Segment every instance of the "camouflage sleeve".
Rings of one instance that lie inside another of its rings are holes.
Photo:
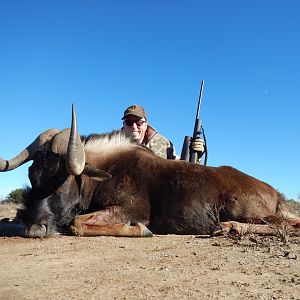
[[[163,136],[157,133],[151,138],[151,139],[147,145],[146,146],[152,150],[155,154],[163,158],[168,159],[176,159],[175,151],[172,143],[167,139]]]

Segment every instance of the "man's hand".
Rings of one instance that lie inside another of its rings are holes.
[[[193,141],[191,146],[194,151],[203,153],[205,149],[203,140],[199,138],[195,138],[195,140]]]

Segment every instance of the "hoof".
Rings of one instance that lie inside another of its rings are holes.
[[[153,233],[143,224],[142,223],[138,223],[139,226],[141,230],[141,237],[153,237]]]
[[[83,236],[83,234],[82,230],[79,229],[79,228],[72,225],[70,227],[70,232],[72,235],[79,236]]]

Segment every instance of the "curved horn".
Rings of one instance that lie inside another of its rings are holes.
[[[67,154],[68,145],[70,137],[70,128],[67,128],[62,130],[57,134],[56,134],[52,141],[51,148],[52,152],[57,154],[63,158],[65,160],[66,160]]]
[[[41,134],[27,147],[22,151],[15,157],[10,160],[4,160],[0,158],[0,172],[4,172],[12,170],[33,159],[33,157],[36,151],[44,144],[48,141],[56,134],[60,131],[56,129],[50,129],[45,131]]]
[[[81,174],[84,169],[85,165],[85,155],[84,148],[77,130],[77,125],[75,107],[73,103],[72,105],[72,120],[70,136],[67,152],[66,166],[69,173],[69,174],[73,175],[77,175]]]

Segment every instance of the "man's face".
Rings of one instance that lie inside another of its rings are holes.
[[[143,140],[146,133],[147,127],[147,123],[145,119],[146,118],[140,118],[136,116],[132,115],[127,115],[123,122],[123,126],[124,130],[132,136],[134,140],[141,144]]]

